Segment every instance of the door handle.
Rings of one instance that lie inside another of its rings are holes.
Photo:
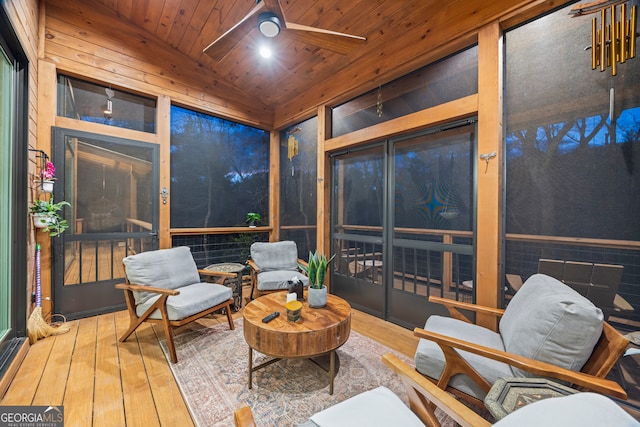
[[[155,240],[159,239],[158,238],[158,232],[154,230],[149,233],[151,237]]]

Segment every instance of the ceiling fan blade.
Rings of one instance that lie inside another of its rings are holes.
[[[265,7],[265,9],[273,13],[282,18],[283,21],[286,21],[286,19],[279,0],[260,0],[261,3],[264,3]]]
[[[260,2],[240,21],[213,42],[203,49],[203,52],[219,62],[253,29],[257,27],[257,20],[259,13],[265,9],[265,2]]]
[[[286,22],[286,31],[300,41],[341,54],[346,54],[361,45],[366,41],[365,37],[332,31],[289,22]]]

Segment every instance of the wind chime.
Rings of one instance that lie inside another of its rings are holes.
[[[294,171],[293,158],[298,155],[299,142],[294,135],[298,134],[302,130],[297,126],[290,130],[285,133],[288,135],[287,141],[288,147],[288,158],[291,164],[291,175],[294,176]]]
[[[591,48],[591,63],[593,71],[598,68],[603,72],[609,66],[614,77],[617,73],[617,63],[621,64],[635,57],[636,51],[637,6],[627,7],[625,0],[597,0],[589,3],[575,5],[569,13],[574,17],[600,12],[600,20],[598,24],[598,16],[591,19],[591,46],[586,48]],[[631,9],[628,17],[628,9]]]

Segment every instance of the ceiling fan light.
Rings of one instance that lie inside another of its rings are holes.
[[[276,36],[280,33],[281,26],[279,18],[274,14],[269,12],[265,12],[260,15],[258,19],[258,28],[261,34],[267,37],[271,38]]]
[[[270,48],[268,46],[264,45],[260,47],[259,52],[259,53],[262,57],[267,59],[271,57],[272,56],[272,52]]]

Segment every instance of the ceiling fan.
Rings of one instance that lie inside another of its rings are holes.
[[[299,41],[336,52],[342,54],[348,53],[366,41],[365,37],[357,36],[289,22],[285,18],[279,0],[257,0],[257,5],[244,17],[230,29],[205,48],[203,52],[220,62],[252,29],[257,27],[261,34],[267,37],[275,37],[282,31],[287,31],[288,35]]]

